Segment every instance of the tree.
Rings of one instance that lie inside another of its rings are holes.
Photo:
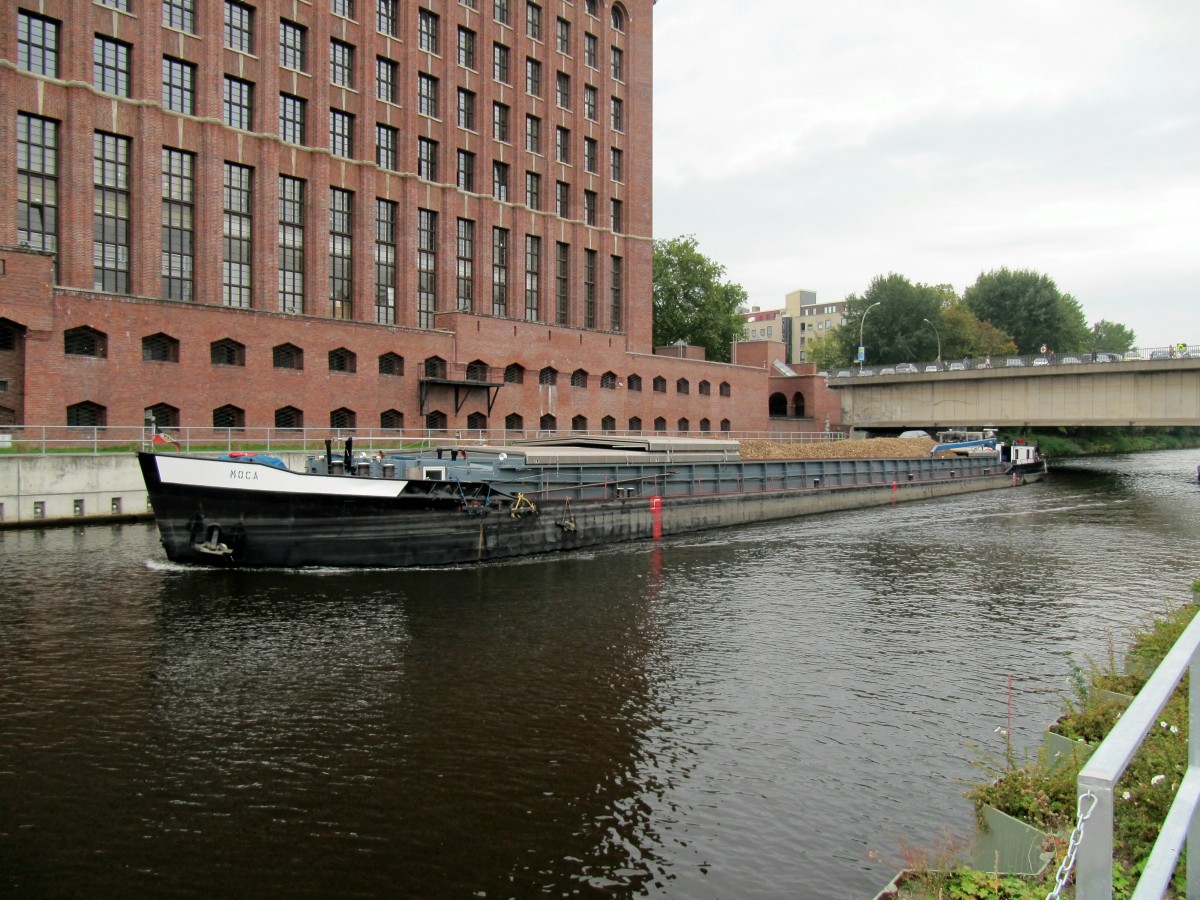
[[[1092,325],[1089,349],[1093,351],[1103,351],[1123,354],[1134,347],[1136,340],[1136,335],[1132,330],[1121,324],[1100,320]]]
[[[699,253],[695,236],[688,235],[671,239],[654,241],[653,275],[653,332],[655,346],[664,346],[680,340],[705,347],[708,359],[721,362],[730,361],[730,344],[743,335],[744,321],[738,309],[747,301],[747,293],[741,285],[724,280],[725,267]]]
[[[1021,354],[1039,353],[1042,344],[1056,351],[1082,351],[1088,348],[1090,338],[1086,320],[1080,305],[1071,295],[1062,293],[1048,276],[1028,270],[1015,271],[1003,268],[980,275],[975,284],[964,291],[964,301],[975,316],[1012,336]]]
[[[846,298],[846,323],[833,331],[842,349],[842,358],[846,363],[857,359],[857,350],[860,334],[866,350],[866,361],[873,365],[920,359],[932,359],[936,356],[937,334],[925,320],[937,322],[941,309],[957,297],[949,285],[932,286],[912,283],[903,276],[891,272],[886,276],[877,276],[862,296],[851,295]]]
[[[838,341],[835,333],[836,329],[832,329],[826,332],[808,340],[805,346],[805,361],[815,364],[819,371],[829,371],[845,364],[845,350]]]
[[[961,298],[957,298],[941,312],[939,323],[944,359],[966,357],[977,359],[1016,354],[1016,344],[1010,337],[988,322],[980,321],[970,310]]]

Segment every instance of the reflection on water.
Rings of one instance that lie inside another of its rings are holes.
[[[457,571],[194,572],[164,562],[151,526],[0,532],[6,574],[0,595],[0,890],[27,896],[508,896],[594,894],[688,897],[870,897],[899,865],[902,845],[936,843],[943,827],[968,834],[971,813],[961,794],[980,744],[1000,750],[993,728],[1006,723],[1010,674],[1017,748],[1033,747],[1057,713],[1070,659],[1102,656],[1130,624],[1185,598],[1198,568],[1196,450],[1078,462],[1038,487],[822,517]]]

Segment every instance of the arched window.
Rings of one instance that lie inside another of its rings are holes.
[[[275,347],[272,349],[273,363],[274,368],[300,370],[304,369],[303,360],[303,350],[289,342]]]
[[[571,387],[587,388],[588,384],[589,374],[585,369],[576,369],[571,376]]]
[[[690,386],[688,380],[684,378],[678,378],[676,384],[677,394],[688,395],[690,391]]]
[[[489,368],[486,362],[477,359],[468,363],[466,371],[466,379],[469,381],[484,382],[488,382],[488,372]]]
[[[804,395],[798,391],[793,396],[793,415],[798,418],[802,418],[806,417],[806,407]]]
[[[614,432],[616,428],[616,418],[610,415],[605,415],[601,421],[601,428],[603,432],[608,433]]]
[[[214,341],[210,345],[210,357],[212,365],[245,367],[245,346],[239,342],[229,338]]]
[[[631,433],[637,434],[641,432],[642,426],[642,422],[640,417],[630,417],[628,428]]]
[[[287,406],[275,410],[274,416],[274,423],[276,428],[303,428],[304,422],[303,411],[292,406]]]
[[[469,430],[480,431],[485,431],[488,427],[486,414],[479,412],[473,412],[468,415],[467,420],[467,426]]]
[[[86,401],[66,407],[67,426],[100,427],[107,425],[107,410],[105,406],[89,401]]]
[[[543,431],[557,431],[557,424],[556,417],[551,414],[543,414],[539,421],[539,429]]]
[[[688,433],[690,426],[690,421],[686,418],[679,418],[677,425],[677,429],[679,433]]]
[[[337,429],[354,429],[356,426],[356,414],[353,410],[343,407],[331,411],[330,416],[330,427]]]
[[[557,384],[557,370],[552,367],[544,367],[539,374],[539,384],[552,386]]]
[[[711,425],[710,420],[706,418],[702,418],[700,421],[700,429],[701,433],[709,433],[711,430]]]
[[[404,413],[394,409],[390,409],[382,412],[380,418],[380,427],[384,429],[397,430],[402,430],[404,427]]]
[[[731,385],[727,382],[721,382],[719,386],[719,395],[722,397],[731,397]]]
[[[711,393],[711,384],[706,380],[701,380],[698,384],[698,394],[704,396],[709,396]]]
[[[571,419],[571,431],[588,431],[587,420],[587,416],[576,416]]]
[[[787,400],[785,395],[779,392],[774,392],[769,397],[769,417],[787,417]]]
[[[615,31],[624,32],[626,25],[626,14],[624,8],[620,3],[615,3],[611,10],[611,19],[612,27]]]
[[[514,363],[507,366],[504,373],[504,382],[512,384],[522,384],[524,380],[525,369],[522,365]]]
[[[178,428],[180,424],[180,417],[178,408],[165,403],[160,403],[144,409],[144,416],[148,421],[152,415],[152,420],[155,426],[160,429],[167,428]]]
[[[626,383],[629,391],[641,392],[642,388],[642,380],[639,374],[631,374],[628,378]]]
[[[346,348],[342,347],[329,351],[328,358],[328,366],[330,371],[337,371],[349,373],[356,373],[356,354]]]
[[[175,363],[179,362],[179,352],[180,342],[176,339],[161,332],[142,338],[142,346],[143,360],[150,361],[158,361]]]
[[[430,411],[426,416],[426,428],[430,430],[444,430],[447,426],[447,417],[445,413],[438,410]]]
[[[661,433],[666,431],[666,422],[665,418],[660,416],[655,418],[654,423],[654,431]]]
[[[600,384],[601,389],[616,389],[618,385],[617,376],[614,372],[609,371],[604,373],[601,377]]]
[[[731,431],[731,423],[729,419],[722,419],[720,427],[721,432],[726,432],[726,433]]]
[[[437,356],[426,358],[423,365],[425,378],[430,379],[446,379],[446,364],[445,360]]]
[[[666,393],[666,379],[661,376],[656,376],[653,380],[653,391],[659,393]]]
[[[107,335],[90,327],[85,326],[67,330],[64,334],[64,354],[103,358],[107,357]]]
[[[245,414],[242,408],[232,405],[226,405],[213,410],[212,415],[213,428],[234,429],[240,430],[245,428]]]
[[[505,430],[518,432],[524,430],[523,418],[520,414],[514,413],[509,413],[505,419]]]
[[[393,352],[389,352],[383,354],[378,357],[378,370],[380,374],[395,376],[403,376],[404,372],[404,360],[402,356]]]

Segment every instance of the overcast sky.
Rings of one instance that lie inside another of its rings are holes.
[[[806,287],[831,302],[866,290],[874,276],[896,272],[917,283],[949,283],[960,293],[983,272],[1005,266],[1043,272],[1079,301],[1090,323],[1105,318],[1132,327],[1142,347],[1200,341],[1200,7],[1194,0],[1009,0],[1003,3],[950,0],[659,0],[654,11],[654,236],[696,235],[701,251],[727,267],[727,277],[747,288],[752,306],[781,309],[787,291]]]

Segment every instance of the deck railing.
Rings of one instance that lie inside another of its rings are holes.
[[[1200,623],[1200,616],[1194,618],[1106,737],[1080,771],[1077,784],[1082,807],[1085,802],[1092,803],[1077,851],[1076,900],[1112,900],[1112,888],[1114,787],[1184,675],[1190,673],[1188,766],[1133,895],[1134,900],[1164,897],[1185,842],[1189,848],[1187,867],[1187,900],[1200,900],[1200,824],[1195,815],[1200,795],[1200,688]],[[1090,794],[1094,801],[1083,800]]]

